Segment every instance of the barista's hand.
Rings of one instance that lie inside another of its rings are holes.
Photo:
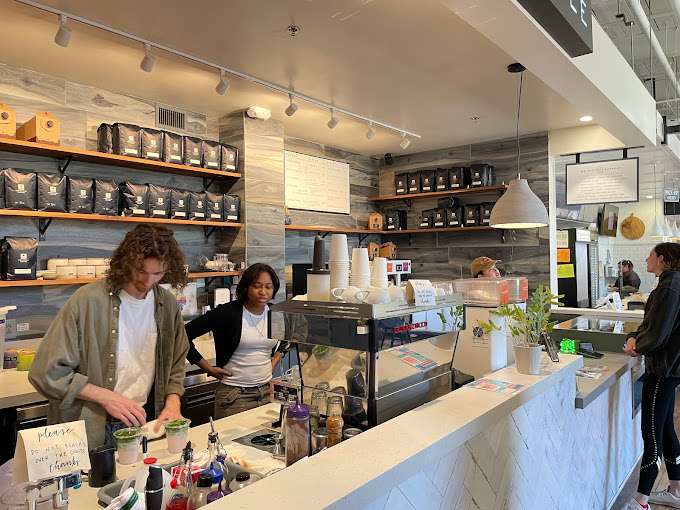
[[[110,392],[107,396],[100,401],[101,404],[109,415],[123,422],[128,427],[140,427],[146,423],[146,414],[142,406],[136,402],[124,396],[114,392]]]
[[[158,414],[157,422],[154,428],[154,432],[158,432],[161,426],[168,422],[182,418],[180,410],[180,399],[178,394],[169,394],[166,398],[165,406],[159,415]]]
[[[209,375],[219,380],[220,380],[225,377],[228,377],[232,375],[232,372],[226,369],[219,367],[209,367],[211,368],[207,371],[208,375]]]
[[[626,354],[632,357],[637,357],[641,355],[635,351],[636,345],[636,338],[632,337],[629,337],[624,345],[623,349]]]

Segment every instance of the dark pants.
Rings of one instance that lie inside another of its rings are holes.
[[[642,436],[644,445],[638,490],[640,494],[646,495],[650,494],[660,469],[662,454],[666,465],[669,480],[680,480],[680,443],[676,434],[674,423],[675,389],[680,383],[680,378],[665,378],[647,374],[643,384],[641,410],[641,422]]]

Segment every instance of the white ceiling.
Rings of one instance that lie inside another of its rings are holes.
[[[422,140],[411,143],[408,153],[512,136],[515,128],[516,78],[504,70],[513,59],[435,0],[247,0],[190,2],[175,0],[120,0],[114,3],[83,0],[44,0],[46,4],[177,49],[294,89],[319,99],[422,135]],[[284,122],[287,135],[313,140],[364,154],[401,153],[398,135],[379,130],[371,142],[364,137],[366,125],[344,118],[333,132],[325,126],[329,113],[304,103],[292,119],[282,113],[289,99],[242,80],[232,79],[232,89],[223,97],[213,93],[217,78],[215,72],[161,53],[151,75],[138,70],[143,51],[138,45],[109,34],[74,23],[70,47],[61,49],[52,42],[56,28],[56,17],[8,0],[0,0],[2,61],[81,82],[217,116],[254,104],[270,108],[274,117]],[[578,125],[579,111],[530,73],[525,73],[522,130],[525,134]],[[284,29],[292,22],[302,27],[302,32],[292,39]]]

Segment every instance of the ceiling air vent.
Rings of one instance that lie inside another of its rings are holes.
[[[173,109],[161,106],[157,106],[156,111],[156,126],[160,128],[169,128],[179,130],[185,130],[185,113],[180,111],[174,110]]]

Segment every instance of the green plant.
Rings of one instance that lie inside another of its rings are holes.
[[[531,295],[526,305],[526,310],[512,304],[501,305],[490,314],[507,320],[507,325],[511,332],[514,346],[536,346],[541,344],[541,334],[549,334],[557,323],[549,320],[551,305],[562,306],[558,299],[563,296],[552,294],[548,287],[539,286]],[[486,333],[501,329],[492,321],[478,323]]]

